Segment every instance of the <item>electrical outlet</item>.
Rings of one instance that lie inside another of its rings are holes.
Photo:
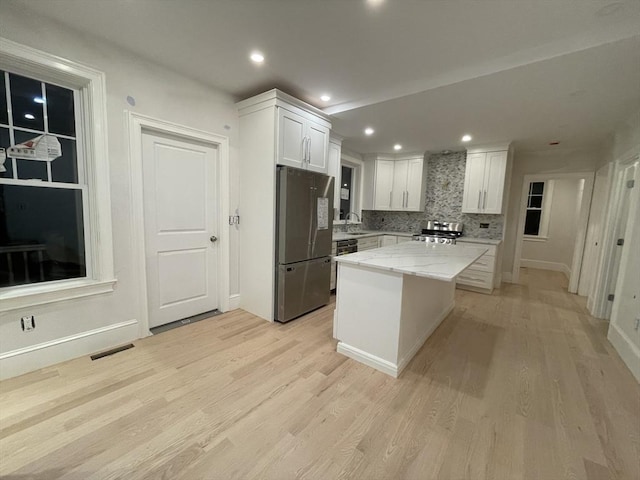
[[[34,330],[36,327],[35,320],[34,316],[26,316],[21,318],[21,326],[22,330],[26,332]]]

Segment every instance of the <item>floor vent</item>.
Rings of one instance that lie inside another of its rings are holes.
[[[129,344],[118,347],[96,354],[90,356],[91,360],[95,360],[108,356],[133,348],[135,346],[132,344]]]
[[[150,329],[150,332],[154,335],[176,328],[181,326],[190,324],[216,316],[222,314],[218,309],[214,310],[195,315],[194,316],[179,320],[163,325],[156,327]]]

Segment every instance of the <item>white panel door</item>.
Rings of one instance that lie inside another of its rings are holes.
[[[143,135],[143,158],[145,235],[149,321],[151,328],[218,308],[217,285],[218,248],[214,237],[217,233],[217,205],[216,178],[218,155],[217,148],[147,133]]]
[[[374,210],[389,210],[391,207],[391,194],[394,177],[394,161],[378,160],[376,161],[375,176],[375,185]]]
[[[406,191],[407,181],[408,161],[406,160],[394,161],[391,209],[394,210],[404,210],[405,208]]]
[[[422,211],[424,207],[421,203],[421,199],[423,194],[422,189],[423,185],[422,181],[423,173],[423,158],[413,159],[408,161],[407,182],[407,191],[405,203],[406,210],[413,211]]]
[[[484,187],[484,177],[486,153],[467,154],[466,164],[462,211],[464,213],[480,213],[482,198]]]
[[[507,151],[499,151],[497,152],[488,152],[486,155],[484,179],[485,184],[484,189],[482,203],[482,212],[489,214],[502,214],[503,198],[507,160]]]
[[[278,112],[279,119],[278,154],[277,164],[301,168],[306,168],[305,158],[306,152],[306,130],[305,119],[301,116],[283,109],[279,107]]]
[[[308,122],[307,135],[308,140],[307,153],[307,166],[308,170],[326,174],[328,170],[328,160],[329,134],[329,129],[321,125],[312,122]]]

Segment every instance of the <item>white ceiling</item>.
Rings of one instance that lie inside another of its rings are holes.
[[[404,152],[461,148],[461,134],[472,133],[475,143],[513,140],[519,149],[540,149],[556,139],[565,149],[599,144],[622,121],[640,108],[640,1],[597,0],[466,0],[453,1],[403,0],[67,0],[14,0],[12,5],[53,18],[69,27],[89,33],[231,94],[240,99],[276,86],[333,114],[335,131],[345,136],[344,147],[363,153],[392,151],[393,143],[402,143]],[[267,57],[264,66],[254,66],[247,58],[252,49],[260,49]],[[371,124],[377,131],[372,137],[365,137],[361,130]],[[325,104],[318,97],[328,91],[333,99]]]

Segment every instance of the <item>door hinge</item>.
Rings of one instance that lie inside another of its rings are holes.
[[[240,216],[238,215],[232,215],[230,216],[229,217],[229,225],[239,225],[240,223]]]
[[[633,179],[629,180],[628,180],[626,185],[628,189],[629,188],[634,188],[635,184],[635,180]]]
[[[608,301],[614,301],[614,294],[609,294],[607,298]]]
[[[616,245],[619,246],[623,246],[624,244],[624,240],[623,238],[619,238],[618,240],[617,238],[617,242]]]

